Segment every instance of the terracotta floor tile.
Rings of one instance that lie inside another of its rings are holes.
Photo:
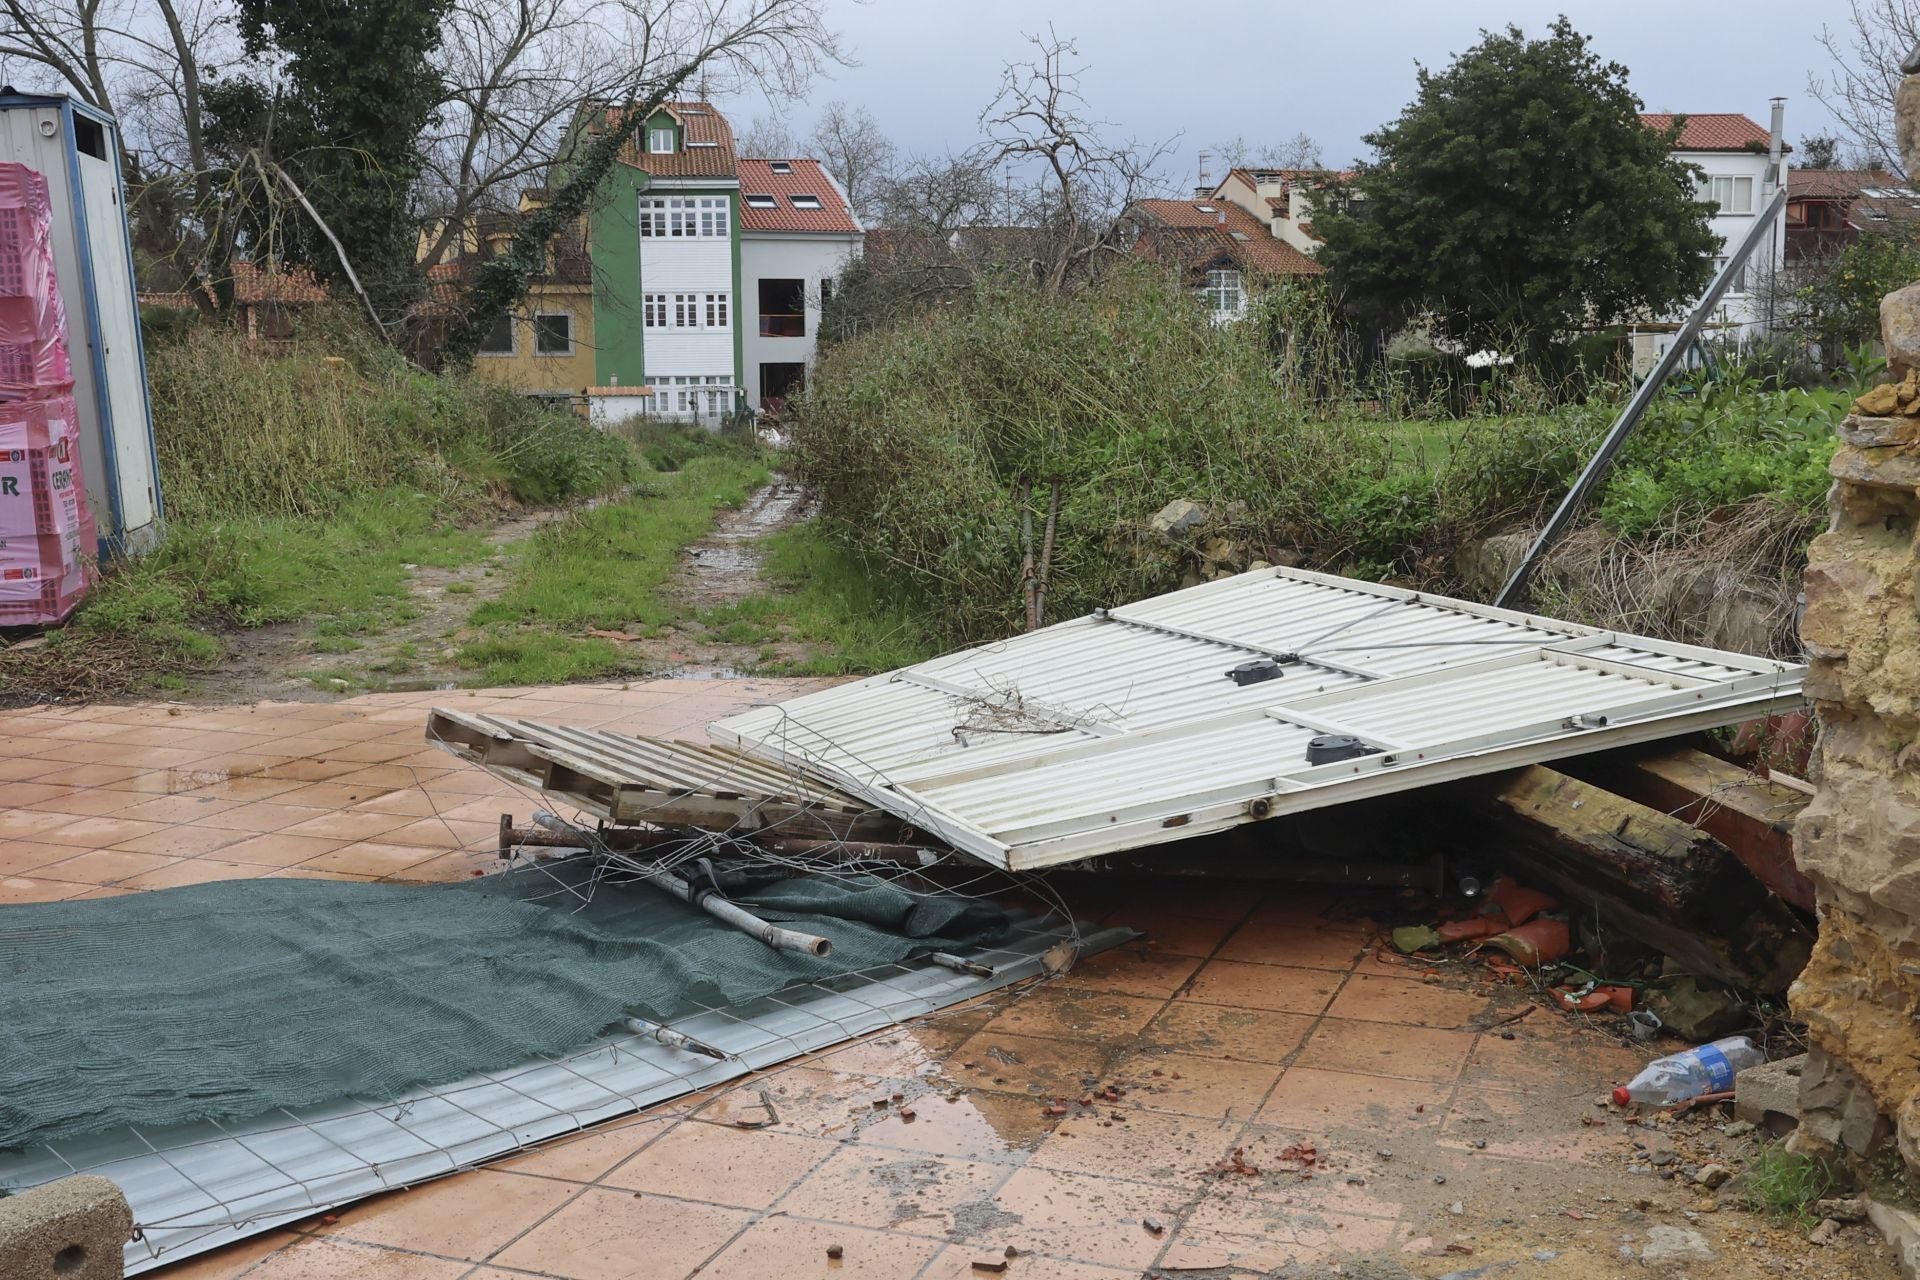
[[[1484,1150],[1489,1156],[1542,1163],[1569,1162],[1600,1163],[1623,1149],[1620,1132],[1581,1124],[1581,1119],[1595,1115],[1590,1091],[1566,1089],[1540,1094],[1462,1086],[1457,1092],[1440,1130],[1440,1146],[1457,1150]],[[1485,1141],[1485,1149],[1471,1147],[1474,1141]]]
[[[415,847],[396,846],[364,841],[341,847],[300,864],[307,869],[380,877],[396,875],[433,857],[433,852]],[[285,832],[275,834],[273,838],[288,838]]]
[[[1330,1016],[1440,1028],[1462,1028],[1490,1008],[1487,996],[1455,990],[1437,983],[1367,975],[1352,976],[1328,1009]]]
[[[1251,1120],[1283,1070],[1278,1065],[1173,1054],[1143,1053],[1114,1068],[1113,1079],[1125,1090],[1124,1101],[1144,1109],[1221,1119]]]
[[[492,1169],[581,1182],[594,1182],[665,1132],[668,1126],[680,1118],[675,1112],[624,1119],[565,1138],[554,1140],[527,1152],[490,1165]]]
[[[1012,1280],[1132,1280],[1138,1280],[1142,1274],[1139,1268],[1105,1266],[1036,1253],[1023,1253],[1012,1265],[1007,1273]],[[976,1245],[949,1245],[919,1275],[919,1280],[984,1280],[990,1274],[973,1267],[975,1261],[992,1261],[1000,1254],[988,1240]]]
[[[1391,1250],[1396,1239],[1393,1222],[1356,1216],[1328,1218],[1273,1215],[1262,1201],[1249,1197],[1238,1206],[1222,1201],[1206,1200],[1181,1228],[1160,1264],[1169,1270],[1218,1270],[1229,1275],[1287,1274],[1291,1269],[1329,1263],[1347,1255],[1377,1255]],[[1217,1229],[1216,1222],[1250,1229],[1243,1235]],[[1263,1235],[1252,1229],[1265,1222],[1275,1223],[1274,1233]]]
[[[644,1154],[605,1175],[603,1185],[744,1208],[765,1209],[839,1147],[831,1141],[783,1133],[752,1130],[687,1119],[646,1147]]]
[[[936,1074],[939,1064],[961,1043],[984,1026],[991,1016],[997,1016],[997,1009],[962,1014],[950,1012],[928,1021],[890,1028],[849,1043],[828,1048],[810,1060],[830,1069],[896,1078]]]
[[[1390,1135],[1431,1129],[1438,1125],[1448,1089],[1432,1083],[1296,1067],[1287,1070],[1256,1117],[1259,1124],[1295,1131],[1310,1140],[1330,1132],[1357,1132]]]
[[[955,1210],[987,1200],[1010,1172],[1005,1165],[957,1160],[938,1156],[857,1145],[843,1147],[780,1199],[778,1209],[793,1216],[822,1219],[925,1236],[950,1236],[956,1228]]]
[[[1246,923],[1252,927],[1289,927],[1367,935],[1378,931],[1373,915],[1392,910],[1391,894],[1375,899],[1363,894],[1335,894],[1301,893],[1290,890],[1255,909]]]
[[[1504,1029],[1515,1038],[1507,1040],[1497,1031],[1481,1035],[1470,1056],[1461,1082],[1481,1087],[1562,1093],[1577,1090],[1596,1093],[1631,1078],[1657,1051],[1638,1052],[1622,1047],[1599,1034],[1587,1034],[1563,1020],[1549,1023],[1546,1031],[1529,1029],[1525,1023]]]
[[[102,816],[72,819],[62,825],[46,828],[34,833],[33,838],[39,841],[81,848],[105,848],[142,836],[165,831],[169,824],[137,821]]]
[[[1218,959],[1344,971],[1352,967],[1366,947],[1365,938],[1357,934],[1325,931],[1288,925],[1255,924],[1251,922],[1237,929],[1216,954]]]
[[[480,1261],[576,1195],[581,1189],[566,1183],[481,1169],[429,1182],[414,1188],[365,1201],[340,1211],[337,1224],[318,1227],[318,1233],[329,1237]]]
[[[53,770],[38,777],[36,781],[42,783],[92,787],[112,784],[146,774],[149,770],[144,768],[126,765],[76,764]]]
[[[83,885],[73,882],[14,876],[0,879],[0,906],[60,900],[77,896],[83,889]]]
[[[418,766],[395,763],[362,765],[351,772],[340,775],[331,780],[341,785],[366,787],[370,789],[391,790],[414,788],[452,772],[458,763],[453,756],[442,756],[443,767]]]
[[[386,764],[415,753],[418,748],[418,739],[410,733],[405,742],[395,742],[376,740],[347,743],[329,749],[328,754],[331,759],[360,762],[366,764]],[[451,763],[452,757],[442,756]]]
[[[1324,1012],[1342,980],[1341,975],[1324,970],[1218,960],[1209,961],[1179,998],[1210,1004],[1312,1015]]]
[[[254,775],[239,775],[211,781],[195,789],[192,794],[208,796],[246,802],[278,797],[307,785],[298,781]]]
[[[987,1024],[986,1030],[1056,1038],[1108,1041],[1129,1037],[1141,1031],[1163,1007],[1163,1000],[1108,993],[1090,993],[1055,984],[1035,989],[1017,999],[1002,1013]]]
[[[783,1068],[724,1090],[698,1111],[702,1118],[731,1124],[736,1118],[760,1123],[768,1117],[758,1095],[763,1088],[773,1097],[779,1120],[775,1131],[841,1137],[854,1132],[858,1121],[872,1118],[871,1099],[884,1098],[895,1088],[890,1082],[874,1077],[803,1066]]]
[[[1019,1219],[991,1231],[992,1244],[1010,1244],[1024,1251],[1045,1252],[1106,1266],[1143,1268],[1155,1259],[1165,1241],[1143,1225],[1148,1216],[1172,1224],[1191,1193],[1147,1184],[1030,1167],[1017,1171],[992,1199],[996,1208]]]
[[[146,794],[99,787],[69,789],[67,794],[39,801],[29,802],[25,807],[31,810],[56,812],[79,816],[99,816],[117,813],[153,798]]]
[[[1409,1158],[1381,1159],[1378,1147],[1356,1149],[1350,1144],[1328,1144],[1293,1130],[1250,1126],[1237,1141],[1244,1163],[1261,1171],[1254,1176],[1232,1175],[1218,1179],[1210,1198],[1233,1200],[1248,1198],[1265,1200],[1264,1212],[1301,1219],[1313,1214],[1334,1221],[1354,1214],[1393,1221],[1401,1214],[1406,1200],[1416,1195],[1431,1201],[1431,1178],[1435,1169],[1423,1153],[1408,1153]],[[1294,1148],[1304,1142],[1314,1144],[1319,1156],[1310,1178],[1304,1178]],[[1221,1223],[1221,1230],[1240,1230]],[[1263,1224],[1262,1234],[1273,1228]]]
[[[425,855],[424,859],[384,878],[415,883],[441,883],[467,879],[486,874],[497,874],[509,866],[493,851],[441,851],[420,847],[419,852]]]
[[[11,808],[0,811],[0,840],[36,840],[40,833],[72,824],[76,819],[70,813],[29,808]]]
[[[497,825],[501,812],[513,812],[517,820],[524,821],[541,805],[535,800],[524,796],[514,797],[490,797],[478,800],[460,798],[459,802],[450,804],[448,796],[430,797],[437,808],[422,816],[435,816],[458,822],[490,822]]]
[[[1312,1016],[1205,1004],[1189,1000],[1172,1001],[1141,1034],[1142,1044],[1193,1055],[1278,1064],[1299,1048],[1315,1021]]]
[[[497,813],[492,823],[463,822],[431,817],[409,822],[386,831],[379,836],[385,843],[408,844],[438,849],[497,849],[499,825]]]
[[[1083,990],[1107,992],[1164,999],[1172,995],[1203,964],[1199,958],[1168,954],[1152,954],[1149,948],[1129,943],[1080,961],[1059,980],[1061,984]]]
[[[489,1260],[503,1267],[525,1269],[575,1280],[678,1280],[726,1245],[754,1216],[745,1211],[617,1190],[586,1188],[569,1204]]]
[[[171,865],[179,859],[166,856],[116,850],[94,850],[37,868],[38,878],[88,885],[104,885],[118,883]]]
[[[35,744],[22,742],[19,749],[29,754],[11,754],[13,747],[8,743],[0,743],[0,782],[15,784],[23,783],[60,767],[60,763],[47,760],[36,754],[31,754],[35,749]]]
[[[1022,1162],[1050,1131],[1054,1121],[1045,1115],[1034,1099],[981,1090],[963,1091],[956,1097],[950,1092],[921,1092],[910,1087],[905,1107],[913,1111],[914,1119],[904,1120],[901,1108],[891,1107],[868,1118],[856,1117],[858,1143],[969,1160],[1007,1164]]]
[[[328,813],[281,829],[284,834],[343,840],[371,840],[397,828],[407,825],[407,820],[401,816],[367,811],[341,811]]]
[[[1207,1183],[1211,1166],[1236,1144],[1240,1123],[1225,1125],[1214,1119],[1103,1105],[1091,1112],[1069,1116],[1039,1146],[1029,1162],[1032,1167],[1157,1183],[1168,1187],[1197,1188]]]
[[[1165,915],[1150,919],[1138,919],[1138,912],[1132,912],[1135,918],[1121,922],[1142,929],[1152,949],[1166,954],[1203,957],[1209,956],[1234,927],[1233,921],[1191,916]]]
[[[186,793],[167,795],[143,800],[120,812],[120,816],[139,820],[180,823],[202,823],[209,817],[236,807],[238,802],[222,798]]]
[[[220,861],[212,858],[188,858],[151,872],[144,873],[121,882],[125,888],[144,890],[178,887],[215,881],[254,878],[264,874],[268,869],[260,865]]]
[[[363,762],[327,759],[319,756],[299,754],[297,750],[289,753],[281,762],[270,767],[269,775],[279,779],[312,784],[319,784],[366,768]],[[289,744],[284,742],[261,745],[259,754],[276,754]],[[363,795],[377,788],[368,788]]]
[[[1447,1083],[1457,1079],[1476,1038],[1471,1032],[1412,1027],[1383,1023],[1350,1021],[1327,1016],[1315,1028],[1297,1062],[1300,1066]]]
[[[112,847],[118,850],[182,857],[199,857],[245,839],[248,833],[198,825],[176,824],[161,831],[127,840]]]
[[[287,867],[306,862],[342,847],[348,842],[308,837],[291,836],[275,832],[251,837],[227,846],[221,851],[223,859],[275,867]]]
[[[344,882],[373,883],[377,881],[377,877],[335,872],[317,871],[307,870],[295,867],[269,871],[259,878],[266,879],[282,878],[320,880]]]
[[[73,895],[65,900],[72,901],[80,901],[132,895],[141,891],[135,888],[120,886],[95,886]],[[178,865],[188,865],[192,860],[188,861]]]
[[[824,1223],[806,1222],[775,1216],[752,1225],[699,1273],[700,1280],[766,1280],[775,1276],[787,1280],[905,1280],[916,1275],[941,1246],[937,1242],[911,1236]],[[839,1260],[829,1260],[826,1250],[836,1244],[843,1251]]]
[[[330,810],[342,810],[386,794],[389,789],[350,787],[328,782],[299,784],[275,796],[277,803],[308,806]]]
[[[244,1272],[246,1280],[458,1280],[471,1270],[471,1263],[430,1257],[415,1253],[356,1244],[327,1237],[301,1237]]]
[[[443,798],[438,800],[419,789],[400,789],[382,793],[354,803],[348,807],[355,811],[367,811],[399,815],[411,819],[428,818],[447,813],[452,807]],[[538,807],[529,802],[528,810]]]
[[[0,846],[0,877],[22,875],[47,864],[73,857],[75,852],[69,847],[26,841],[10,840]]]
[[[254,834],[273,832],[306,820],[325,815],[328,810],[305,806],[293,806],[270,801],[237,802],[231,807],[207,817],[198,819],[199,825]]]
[[[1098,1043],[1034,1037],[984,1030],[964,1042],[948,1060],[947,1074],[964,1086],[1032,1096],[1039,1102],[1058,1096],[1080,1097],[1090,1080],[1104,1077],[1116,1050]]]
[[[522,796],[524,792],[476,768],[471,768],[434,779],[424,784],[425,789],[438,795],[475,797],[503,795]]]
[[[65,799],[81,793],[82,789],[67,785],[44,784],[27,782],[8,782],[0,786],[0,800],[4,800],[7,807],[14,809]]]

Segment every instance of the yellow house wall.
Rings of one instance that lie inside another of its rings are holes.
[[[477,354],[473,367],[478,375],[519,391],[578,392],[594,384],[595,360],[592,296],[590,286],[536,286],[515,316],[515,352],[511,355]],[[533,313],[564,310],[573,316],[573,349],[570,355],[538,355],[534,353]]]

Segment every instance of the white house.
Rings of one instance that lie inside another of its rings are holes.
[[[1775,99],[1769,130],[1743,114],[1645,114],[1640,118],[1648,127],[1666,130],[1678,119],[1682,127],[1671,154],[1702,169],[1699,198],[1716,206],[1711,225],[1723,244],[1715,266],[1725,265],[1728,253],[1746,236],[1786,178],[1783,136],[1784,103]],[[1785,262],[1787,220],[1784,209],[1775,217],[1769,236],[1750,258],[1717,309],[1707,336],[1743,344],[1767,333],[1776,301],[1771,284]],[[1684,312],[1660,323],[1635,327],[1634,362],[1636,372],[1646,372],[1672,342],[1674,328],[1686,317]]]
[[[816,159],[740,159],[742,312],[743,349],[743,376],[749,404],[760,409],[777,410],[789,396],[802,390],[817,347],[822,306],[842,268],[861,251],[863,232],[844,192]]]

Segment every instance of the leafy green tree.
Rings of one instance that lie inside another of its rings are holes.
[[[223,77],[204,90],[214,143],[231,169],[243,208],[236,211],[250,242],[310,268],[329,284],[356,276],[370,308],[385,326],[397,326],[421,291],[423,276],[416,262],[417,225],[411,203],[423,162],[418,141],[446,92],[431,60],[453,0],[237,0],[237,28],[249,57],[274,70],[271,74]]]
[[[1880,302],[1885,295],[1920,280],[1920,239],[1912,229],[1867,232],[1829,258],[1803,266],[1800,283],[1789,301],[1788,324],[1807,340],[1819,344],[1822,364],[1831,370],[1841,367],[1849,349],[1863,348],[1880,338]]]
[[[1711,277],[1718,239],[1709,229],[1710,208],[1696,199],[1697,170],[1668,154],[1676,132],[1645,127],[1622,65],[1602,61],[1563,17],[1545,39],[1529,40],[1517,27],[1490,33],[1441,72],[1420,69],[1418,97],[1395,120],[1365,138],[1378,159],[1360,165],[1344,205],[1314,219],[1327,244],[1320,256],[1348,298],[1381,322],[1396,323],[1424,313],[1438,332],[1473,349],[1498,348],[1541,362],[1554,344],[1580,331],[1647,313],[1663,313],[1698,296]]]

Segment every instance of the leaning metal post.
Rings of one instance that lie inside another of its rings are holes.
[[[1594,455],[1493,602],[1496,607],[1507,607],[1518,602],[1545,552],[1561,539],[1582,507],[1604,481],[1616,457],[1653,400],[1697,340],[1709,316],[1755,249],[1772,234],[1788,196],[1784,181],[1688,317],[1673,342],[1621,412]]]

